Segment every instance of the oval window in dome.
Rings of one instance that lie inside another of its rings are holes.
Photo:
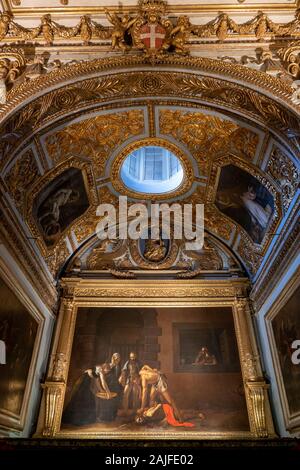
[[[184,174],[183,168],[179,159],[170,150],[157,146],[144,146],[130,153],[123,162],[120,173],[121,178],[126,187],[136,192],[152,194],[159,194],[173,191],[179,187],[183,180]]]

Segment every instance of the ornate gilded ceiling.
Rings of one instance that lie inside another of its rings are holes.
[[[148,199],[146,195],[139,196],[126,190],[119,178],[120,166],[129,151],[150,142],[170,148],[183,164],[185,171],[184,184],[173,193],[151,199],[182,203],[204,203],[207,244],[203,252],[189,259],[178,245],[170,246],[167,257],[161,260],[160,270],[183,270],[188,278],[192,270],[198,274],[207,268],[203,258],[211,259],[215,270],[233,274],[243,266],[254,281],[260,278],[276,246],[294,230],[295,215],[299,209],[299,157],[300,139],[299,108],[293,99],[295,87],[292,82],[231,62],[203,57],[183,57],[169,52],[165,54],[121,54],[117,52],[108,57],[67,64],[46,73],[36,73],[7,87],[6,102],[0,106],[0,180],[1,237],[9,240],[10,249],[18,256],[32,281],[41,287],[48,304],[53,304],[55,293],[49,286],[68,262],[68,269],[88,269],[109,270],[112,275],[134,277],[137,270],[152,270],[151,260],[141,259],[141,249],[133,244],[102,249],[94,235],[97,223],[96,210],[99,203],[117,203],[118,194],[127,194],[132,202]],[[241,215],[237,201],[241,199],[239,183],[248,184],[248,196],[261,201],[261,227],[249,223],[249,213]],[[68,205],[68,211],[53,215],[57,196]],[[20,56],[18,71],[23,67]]]

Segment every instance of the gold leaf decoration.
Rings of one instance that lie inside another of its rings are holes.
[[[274,148],[269,161],[267,169],[274,179],[280,184],[283,203],[285,210],[287,210],[293,198],[300,183],[300,172],[290,158],[286,155],[278,148]]]
[[[71,125],[47,137],[46,142],[46,147],[49,155],[55,163],[63,160],[71,156],[90,158],[94,163],[95,176],[102,176],[107,158],[114,148],[124,142],[130,137],[140,135],[144,130],[144,115],[142,110],[135,110],[111,114],[102,115],[85,120]]]
[[[218,117],[197,112],[188,112],[180,110],[174,110],[164,109],[160,111],[160,131],[162,134],[169,135],[187,146],[199,163],[200,169],[203,174],[207,174],[207,163],[217,155],[221,153],[232,152],[246,159],[252,160],[255,154],[259,139],[258,135],[249,129],[242,128],[235,123],[229,120],[222,119]]]
[[[34,183],[35,179],[39,176],[39,172],[35,158],[32,150],[30,149],[21,156],[15,163],[6,176],[6,183],[15,202],[18,207],[21,207],[27,189]]]

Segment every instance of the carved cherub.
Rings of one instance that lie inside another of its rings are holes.
[[[129,50],[130,46],[126,44],[125,37],[126,32],[130,29],[137,20],[137,18],[130,18],[129,15],[125,15],[120,19],[116,13],[111,14],[106,8],[105,12],[108,19],[114,27],[111,37],[112,41],[112,50],[118,48],[125,52]]]
[[[83,44],[87,46],[92,36],[92,30],[89,17],[85,15],[81,17],[79,26],[80,36],[83,41]]]
[[[258,40],[262,40],[265,36],[268,30],[268,19],[266,14],[262,12],[259,12],[257,18],[257,24],[255,28],[255,34]]]
[[[215,33],[217,37],[220,41],[224,41],[227,37],[229,31],[238,32],[239,32],[239,28],[237,24],[232,20],[231,20],[227,14],[223,13],[221,14],[220,14],[215,25]]]
[[[54,37],[54,30],[52,25],[51,16],[50,14],[47,14],[42,17],[41,22],[40,32],[43,36],[46,42],[46,45],[49,46],[52,44]]]
[[[8,32],[10,24],[12,20],[12,15],[8,12],[4,12],[0,14],[0,40],[4,39],[6,35]]]
[[[167,50],[174,47],[174,52],[180,54],[187,54],[190,52],[186,48],[186,44],[190,35],[191,29],[191,25],[188,16],[180,16],[177,21],[176,26],[168,31],[167,32],[162,49]]]

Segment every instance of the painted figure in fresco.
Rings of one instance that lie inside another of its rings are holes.
[[[150,261],[157,262],[161,261],[165,258],[167,251],[167,247],[166,247],[164,242],[161,238],[157,239],[151,239],[151,238],[145,241],[145,250],[143,254],[144,258]]]
[[[141,367],[139,361],[137,360],[137,356],[135,352],[130,352],[129,359],[125,364],[122,369],[121,382],[124,386],[123,407],[125,413],[128,413],[129,409],[136,411],[140,406],[141,402],[141,382],[139,374]]]
[[[233,188],[223,191],[218,191],[217,200],[217,205],[220,209],[223,212],[239,223],[248,233],[256,243],[261,243],[265,232],[273,212],[271,205],[267,202],[259,200],[257,193],[257,189],[252,185],[245,186],[241,184],[239,187]]]
[[[59,223],[60,215],[60,211],[62,206],[76,202],[79,198],[79,192],[75,190],[71,189],[59,189],[56,193],[47,200],[44,206],[42,215],[39,217],[39,221],[43,228],[44,233],[48,237],[56,236],[60,233],[61,229],[60,222]]]
[[[141,407],[136,414],[142,416],[145,410],[153,406],[159,400],[171,406],[174,412],[174,416],[177,420],[182,421],[181,413],[177,407],[175,402],[169,393],[167,380],[165,375],[160,371],[147,365],[144,365],[139,373],[141,379],[142,391],[142,400]],[[150,394],[148,393],[150,388]]]
[[[241,198],[245,207],[250,214],[254,224],[257,223],[265,230],[267,226],[272,212],[272,208],[267,204],[265,208],[256,201],[256,194],[255,190],[253,186],[249,186],[246,191],[242,194]]]
[[[216,365],[217,363],[216,357],[212,354],[209,351],[207,347],[202,347],[199,352],[197,356],[193,365]]]

